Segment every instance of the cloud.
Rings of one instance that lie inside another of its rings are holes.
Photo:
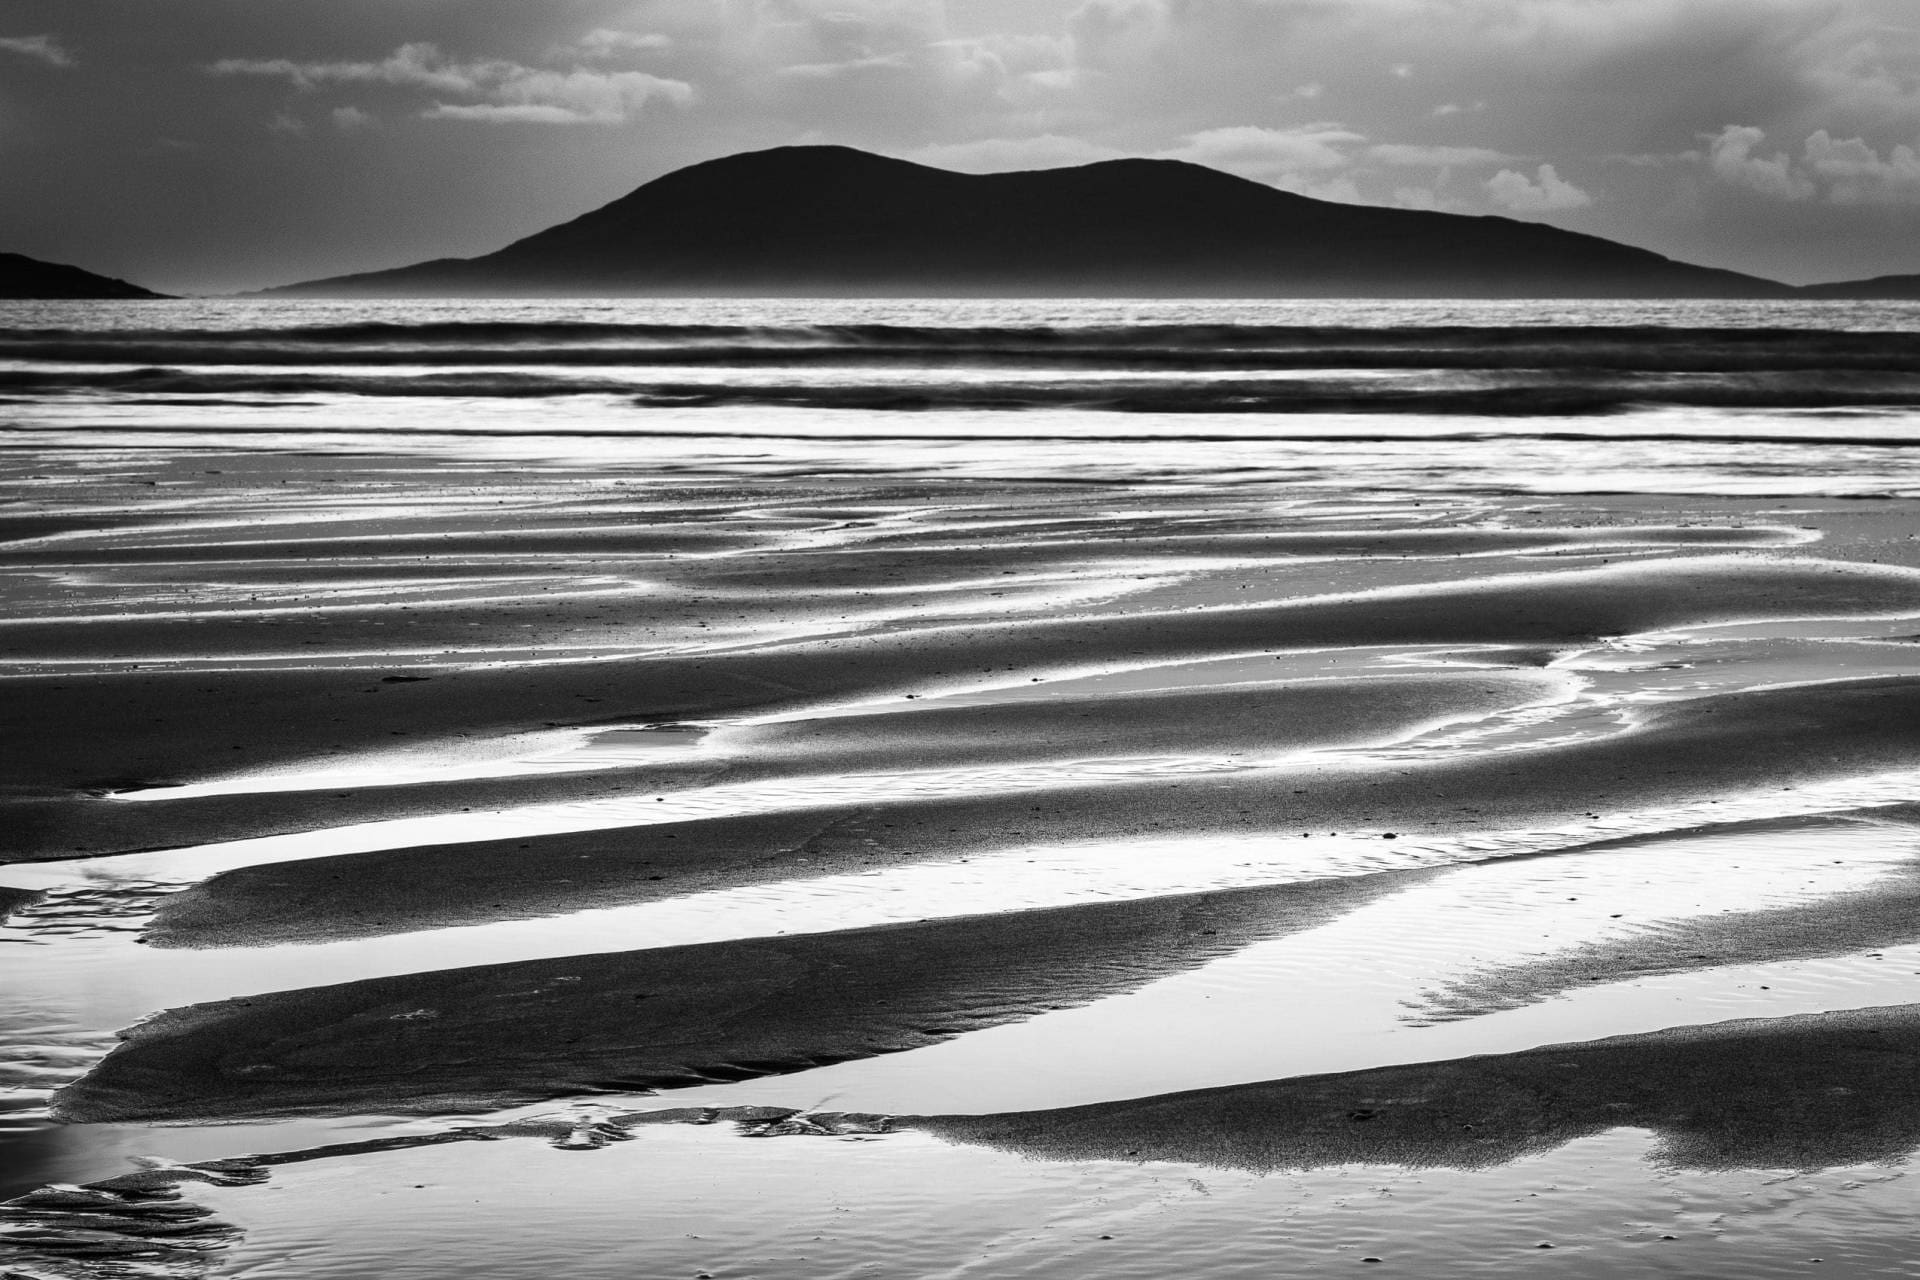
[[[1072,137],[1051,134],[929,146],[902,152],[903,157],[938,167],[970,172],[996,172],[1083,164],[1132,156],[1187,161],[1294,190],[1307,181],[1321,181],[1352,164],[1349,148],[1366,140],[1336,124],[1320,123],[1289,130],[1239,125],[1192,133],[1174,145],[1144,150],[1131,150]]]
[[[1894,144],[1884,156],[1863,138],[1836,139],[1827,128],[1816,130],[1806,138],[1798,160],[1780,149],[1765,157],[1755,153],[1767,141],[1765,132],[1753,126],[1728,126],[1709,142],[1707,157],[1710,172],[1722,182],[1785,201],[1821,200],[1838,205],[1920,204],[1920,152],[1907,143]]]
[[[647,64],[700,86],[700,115],[723,133],[793,140],[810,137],[905,152],[931,145],[1074,131],[1086,114],[1064,98],[1076,92],[1064,33],[955,32],[939,0],[674,0],[649,9],[650,19],[672,42],[671,53]]]
[[[906,158],[938,167],[971,172],[993,172],[1083,164],[1135,155],[1197,163],[1301,194],[1352,204],[1368,200],[1361,184],[1395,169],[1426,168],[1440,170],[1514,164],[1514,156],[1487,148],[1392,143],[1369,145],[1366,136],[1339,123],[1321,122],[1284,129],[1244,124],[1197,131],[1168,146],[1128,149],[1055,134],[928,146],[898,153]],[[1483,187],[1488,198],[1503,208],[1527,212],[1551,212],[1591,205],[1589,194],[1561,178],[1551,165],[1542,165],[1535,178],[1507,170]],[[1421,209],[1472,209],[1475,205],[1448,198],[1436,185],[1422,186],[1401,182],[1372,196],[1373,202]]]
[[[1166,40],[1175,18],[1159,0],[1088,0],[1069,15],[1066,26],[1072,60],[1077,68],[1097,73],[1114,71],[1152,55],[1155,46]]]
[[[208,66],[209,73],[221,76],[285,77],[297,87],[306,91],[328,83],[382,83],[420,86],[443,92],[475,92],[491,67],[513,68],[513,64],[494,62],[471,63],[464,66],[449,63],[431,43],[409,43],[380,61],[330,61],[298,62],[288,59],[222,59]]]
[[[671,37],[660,33],[642,33],[606,28],[599,28],[590,31],[569,45],[561,46],[554,51],[553,57],[557,59],[571,56],[599,59],[607,59],[638,52],[659,53],[672,49],[675,43]]]
[[[1129,154],[1123,150],[1068,136],[1047,134],[1024,138],[984,140],[928,146],[902,153],[902,158],[944,169],[980,173],[1065,167],[1121,158]]]
[[[890,70],[905,71],[911,69],[911,60],[907,54],[897,52],[838,62],[799,64],[778,68],[774,74],[805,79],[828,80],[857,75],[862,72],[873,70]]]
[[[1920,156],[1910,144],[1896,144],[1884,159],[1862,139],[1834,140],[1826,130],[1818,130],[1807,139],[1804,148],[1804,164],[1825,187],[1827,200],[1840,204],[1909,203],[1920,202]]]
[[[1287,130],[1256,126],[1231,126],[1195,132],[1166,147],[1127,149],[1067,136],[1048,135],[929,146],[901,152],[902,157],[938,167],[970,172],[995,172],[1076,165],[1135,156],[1200,164],[1297,193],[1346,202],[1360,202],[1361,195],[1349,173],[1365,137],[1333,123],[1318,123]]]
[[[537,68],[499,59],[461,62],[447,58],[431,43],[411,43],[378,61],[297,62],[286,59],[224,59],[207,68],[214,75],[284,78],[300,89],[310,91],[327,84],[381,84],[422,89],[437,95],[474,99],[467,102],[436,101],[421,114],[430,119],[559,124],[613,124],[625,121],[656,100],[683,107],[693,99],[692,85],[643,72]]]
[[[1920,125],[1920,29],[1912,24],[1910,11],[1898,10],[1899,21],[1868,23],[1861,14],[1854,22],[1837,25],[1814,58],[1809,59],[1802,72],[1803,83],[1820,106],[1816,115],[1822,123],[1856,129],[1886,127],[1910,130]]]
[[[1552,164],[1541,164],[1533,181],[1515,170],[1503,169],[1484,185],[1489,198],[1502,207],[1518,212],[1544,212],[1561,211],[1590,206],[1594,200],[1587,192],[1560,178]]]
[[[524,103],[520,104],[456,104],[438,103],[421,113],[424,118],[501,123],[569,124],[582,122],[586,117],[568,108],[551,104]]]
[[[1822,110],[1920,114],[1920,40],[1873,10],[1897,17],[1913,0],[1085,0],[1067,19],[1069,75],[1082,101],[1116,126],[1143,113],[1192,129],[1249,121],[1285,126],[1273,113],[1292,85],[1311,82],[1324,88],[1318,114],[1335,114],[1368,133],[1431,142],[1465,142],[1518,155],[1583,155],[1684,149],[1695,135],[1733,117],[1767,125],[1790,120],[1852,132],[1849,115],[1820,119]],[[1418,136],[1421,120],[1474,126],[1475,137]]]
[[[1272,184],[1343,169],[1353,162],[1345,146],[1365,142],[1364,136],[1330,123],[1317,123],[1286,129],[1251,126],[1231,126],[1200,131],[1187,137],[1179,146],[1159,152],[1161,158],[1186,160]]]
[[[75,59],[64,48],[56,37],[50,34],[39,34],[30,36],[10,37],[0,37],[0,52],[11,53],[38,60],[59,68],[70,68],[76,65]]]
[[[1641,169],[1658,169],[1679,165],[1696,165],[1706,158],[1704,153],[1696,148],[1678,152],[1642,153],[1618,153],[1599,157],[1603,162]]]
[[[1514,157],[1500,151],[1477,147],[1433,145],[1383,144],[1370,147],[1366,153],[1367,158],[1381,164],[1405,167],[1467,167],[1513,163]]]
[[[636,71],[605,73],[574,70],[566,72],[517,68],[486,84],[478,91],[490,101],[477,104],[438,104],[426,113],[429,118],[458,118],[488,120],[523,120],[547,123],[617,123],[627,120],[657,98],[683,107],[693,97],[691,85]]]
[[[333,109],[330,115],[332,122],[337,129],[348,131],[371,127],[377,123],[376,119],[369,113],[357,107],[349,105]]]
[[[1815,196],[1817,189],[1811,180],[1796,170],[1790,157],[1783,152],[1776,152],[1770,157],[1755,156],[1755,148],[1765,142],[1765,131],[1755,127],[1729,125],[1717,136],[1709,140],[1707,161],[1711,172],[1722,182],[1751,189],[1765,195],[1786,200],[1804,200]]]

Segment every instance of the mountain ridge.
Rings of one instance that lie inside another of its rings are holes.
[[[1793,297],[1800,291],[1772,280],[1681,262],[1594,236],[1509,218],[1331,203],[1183,161],[1126,158],[1066,168],[966,175],[838,146],[807,146],[743,153],[674,170],[605,205],[487,254],[307,281],[263,291],[267,296],[407,296],[622,295],[1413,297]]]
[[[1798,287],[1797,296],[1819,300],[1920,300],[1920,274],[1892,274],[1863,279],[1814,284]]]

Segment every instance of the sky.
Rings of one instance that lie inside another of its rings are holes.
[[[71,263],[168,291],[217,293],[489,250],[613,200],[655,176],[706,158],[777,145],[831,141],[964,171],[1042,168],[1130,155],[1186,159],[1318,198],[1532,219],[1795,284],[1920,270],[1920,0],[0,0],[0,249]]]

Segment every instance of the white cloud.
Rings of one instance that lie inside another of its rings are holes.
[[[285,78],[303,91],[329,84],[385,84],[423,89],[438,95],[476,99],[468,102],[436,101],[422,113],[426,118],[560,124],[612,124],[625,121],[656,100],[683,107],[694,97],[691,84],[638,71],[560,70],[530,67],[506,60],[454,61],[430,43],[411,43],[378,61],[295,62],[287,59],[225,59],[209,66],[211,74]]]
[[[421,113],[424,118],[499,123],[573,124],[582,122],[585,117],[568,108],[552,104],[523,103],[519,104],[458,104],[438,103]]]
[[[913,60],[905,52],[893,52],[845,61],[792,65],[775,69],[774,75],[821,80],[829,80],[874,69],[911,70]]]
[[[660,33],[641,33],[608,28],[598,28],[590,31],[569,45],[561,46],[554,51],[553,57],[557,59],[569,56],[603,59],[634,53],[659,53],[672,49],[675,43],[671,37]]]
[[[39,34],[31,36],[0,37],[0,52],[7,52],[38,60],[58,68],[69,68],[76,65],[75,59],[64,48],[56,37],[50,34]]]
[[[1365,136],[1336,123],[1318,122],[1285,129],[1247,125],[1223,127],[1195,132],[1176,145],[1150,153],[1153,158],[1181,160],[1211,167],[1298,194],[1341,203],[1365,203],[1365,198],[1353,177],[1356,149],[1367,141]]]
[[[330,113],[332,122],[337,129],[347,131],[371,127],[377,122],[371,114],[357,107],[349,105],[336,108]]]
[[[312,89],[327,83],[382,83],[421,86],[442,92],[474,92],[495,67],[503,73],[516,69],[515,64],[500,62],[476,62],[464,65],[450,63],[431,43],[409,43],[379,61],[340,61],[298,62],[288,59],[221,59],[207,68],[213,75],[239,75],[286,78],[300,89]]]
[[[934,0],[682,0],[668,12],[653,11],[660,27],[674,42],[674,53],[659,64],[700,86],[704,113],[736,127],[747,122],[760,137],[812,137],[903,152],[930,145],[1080,131],[1087,115],[1070,99],[1083,88],[1067,57],[1067,34],[991,32],[956,35],[947,22],[944,5]]]
[[[1334,123],[1318,123],[1287,130],[1256,126],[1233,126],[1196,132],[1169,146],[1132,150],[1056,134],[931,146],[901,152],[902,157],[938,167],[970,172],[996,172],[1077,165],[1132,156],[1194,163],[1316,198],[1356,203],[1363,198],[1351,174],[1365,137]]]
[[[929,146],[902,153],[902,158],[948,170],[981,173],[1065,167],[1121,158],[1129,154],[1123,150],[1068,136],[1045,134],[1025,138],[993,139]]]
[[[1841,204],[1920,203],[1920,156],[1910,144],[1895,144],[1884,159],[1862,139],[1834,140],[1826,130],[1818,130],[1807,139],[1804,148],[1804,165],[1824,187],[1828,201]]]
[[[1350,200],[1359,198],[1351,183],[1341,172],[1353,163],[1352,147],[1365,141],[1363,136],[1328,122],[1291,129],[1238,126],[1199,131],[1171,146],[1133,151],[1057,134],[931,146],[902,152],[903,157],[938,167],[971,172],[996,172],[1083,164],[1132,156],[1187,161],[1288,189]]]
[[[1599,158],[1607,163],[1642,169],[1657,169],[1678,165],[1696,165],[1705,159],[1705,153],[1694,149],[1685,151],[1666,153],[1619,153],[1607,155]]]
[[[1535,180],[1519,172],[1505,168],[1484,184],[1489,198],[1502,207],[1518,212],[1551,212],[1586,207],[1593,203],[1592,197],[1582,189],[1560,178],[1553,164],[1543,164],[1538,168]]]
[[[1821,200],[1838,205],[1920,204],[1920,153],[1910,144],[1894,144],[1884,156],[1863,138],[1836,139],[1828,129],[1818,129],[1806,138],[1798,160],[1780,149],[1765,157],[1755,153],[1767,141],[1765,132],[1752,126],[1728,126],[1710,142],[1707,158],[1710,170],[1720,181],[1785,201]]]
[[[566,72],[518,68],[483,86],[481,92],[489,101],[477,104],[438,104],[426,114],[430,117],[509,120],[517,119],[551,123],[618,123],[629,118],[657,99],[684,106],[692,97],[691,85],[636,71],[605,73],[574,70]]]
[[[1134,155],[1196,163],[1301,194],[1348,203],[1367,202],[1361,184],[1394,169],[1480,167],[1514,163],[1514,157],[1491,149],[1392,143],[1369,145],[1366,136],[1335,122],[1319,122],[1287,129],[1244,125],[1198,131],[1169,146],[1129,150],[1071,137],[1051,134],[924,147],[901,152],[903,157],[938,167],[971,172],[995,172],[1082,164]],[[1559,176],[1552,165],[1542,165],[1534,178],[1507,170],[1484,186],[1489,197],[1502,207],[1531,213],[1587,207],[1593,198]],[[1437,185],[1421,186],[1403,183],[1374,194],[1373,201],[1402,207],[1462,209],[1474,206],[1446,198]]]
[[[1790,118],[1851,132],[1850,117],[1817,115],[1846,101],[1862,112],[1920,111],[1920,38],[1872,12],[1895,14],[1915,0],[1084,0],[1068,21],[1070,61],[1083,102],[1117,126],[1150,112],[1157,123],[1194,129],[1249,120],[1273,124],[1272,109],[1297,83],[1318,83],[1342,118],[1376,136],[1409,135],[1416,119],[1473,121],[1476,137],[1444,138],[1531,156],[1685,149],[1694,135],[1735,117],[1765,125]]]
[[[1890,128],[1911,129],[1920,124],[1920,28],[1914,27],[1908,0],[1896,0],[1904,8],[1898,13],[1899,21],[1872,23],[1860,20],[1837,27],[1802,72],[1803,82],[1820,106],[1819,119],[1829,125],[1844,122],[1845,128]]]
[[[1404,167],[1467,167],[1514,163],[1514,157],[1500,151],[1477,147],[1434,145],[1382,144],[1368,148],[1366,158],[1382,164]]]
[[[1250,126],[1233,126],[1200,131],[1187,137],[1181,145],[1159,152],[1161,158],[1187,160],[1269,183],[1311,174],[1321,174],[1348,167],[1353,159],[1344,147],[1366,141],[1363,136],[1331,123],[1319,123],[1284,129]]]
[[[1795,168],[1790,157],[1783,152],[1776,152],[1770,157],[1756,155],[1754,150],[1765,141],[1765,131],[1755,127],[1728,125],[1719,136],[1709,139],[1708,162],[1711,172],[1723,182],[1752,189],[1766,195],[1787,200],[1805,200],[1816,194],[1816,184]]]

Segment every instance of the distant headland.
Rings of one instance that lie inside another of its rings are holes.
[[[44,261],[19,254],[0,252],[0,299],[12,300],[31,299],[61,300],[68,299],[158,299],[166,296],[117,279],[100,275],[72,266]]]

